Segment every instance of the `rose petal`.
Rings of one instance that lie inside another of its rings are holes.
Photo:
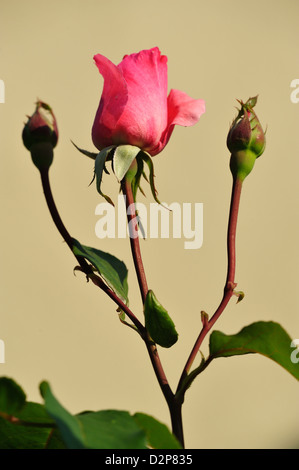
[[[168,124],[166,129],[162,136],[158,145],[151,153],[153,156],[161,152],[168,142],[174,129],[174,125],[191,126],[197,123],[201,116],[205,111],[205,101],[201,99],[194,99],[182,91],[172,89],[169,94],[168,99]]]
[[[169,94],[168,99],[168,126],[172,125],[191,126],[197,123],[201,116],[205,111],[205,101],[201,99],[193,99],[185,93],[179,90],[172,89]]]
[[[92,133],[93,142],[97,148],[101,149],[111,145],[112,134],[118,121],[124,110],[128,99],[128,89],[121,70],[103,55],[98,54],[93,57],[100,72],[104,79],[104,84],[101,98],[93,126]]]
[[[157,144],[167,124],[167,56],[162,56],[158,48],[154,48],[149,50],[145,50],[138,53],[125,56],[123,60],[118,66],[122,73],[126,82],[128,90],[128,101],[126,105],[124,113],[120,119],[119,124],[127,134],[131,145],[139,145],[144,149],[150,148]]]

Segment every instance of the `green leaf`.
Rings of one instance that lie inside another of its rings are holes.
[[[106,282],[111,289],[128,305],[128,286],[127,281],[128,271],[124,263],[117,258],[106,252],[82,245],[78,241],[73,238],[73,251],[75,255],[84,257],[86,259],[94,266],[100,275]]]
[[[254,353],[259,353],[273,360],[299,380],[299,363],[293,363],[291,360],[292,347],[291,349],[291,339],[284,329],[278,323],[272,322],[265,322],[261,321],[252,324],[244,328],[238,333],[234,335],[226,335],[219,331],[214,331],[210,337],[210,359],[221,357],[228,357],[236,355],[240,355]]]
[[[28,425],[32,424],[32,425],[36,424],[40,425],[42,424],[49,427],[54,427],[56,422],[50,417],[45,408],[42,404],[31,402],[26,402],[23,408],[18,412],[13,415]]]
[[[85,447],[83,442],[82,431],[80,427],[80,424],[76,417],[72,415],[57,401],[52,392],[48,383],[43,381],[40,385],[41,394],[45,402],[45,407],[47,411],[57,424],[60,430],[62,436],[68,448],[77,449],[84,449]]]
[[[0,411],[9,415],[13,415],[19,411],[25,404],[26,400],[26,396],[22,388],[11,379],[6,377],[0,377]]]
[[[23,401],[25,395],[21,388],[12,379],[0,378],[2,390],[9,390],[15,398],[10,401],[8,405],[4,399],[6,410],[18,409],[17,413],[12,416],[3,411],[0,412],[0,449],[132,449],[145,449],[149,448],[164,449],[181,449],[180,444],[165,425],[150,416],[143,413],[137,413],[132,416],[128,411],[106,410],[94,412],[85,412],[75,415],[70,414],[55,397],[48,383],[43,381],[40,385],[40,390],[45,402],[44,405],[37,403]],[[16,405],[12,407],[10,403],[19,403]]]
[[[153,341],[163,347],[168,348],[175,344],[178,338],[178,334],[176,331],[175,326],[164,307],[159,303],[154,294],[153,291],[149,290],[144,305],[145,325]]]
[[[113,166],[114,172],[119,182],[122,180],[125,175],[138,154],[140,152],[140,148],[130,145],[121,145],[116,147],[113,158]]]
[[[99,152],[100,153],[96,156],[95,163],[95,169],[94,169],[96,180],[96,184],[97,190],[101,196],[103,196],[106,200],[106,201],[114,206],[114,205],[111,199],[101,191],[101,187],[103,171],[105,170],[105,164],[108,157],[110,158],[110,152],[113,150],[114,146],[110,146],[110,147],[105,148]]]
[[[62,436],[66,444],[69,449],[146,449],[146,438],[145,433],[137,424],[132,416],[127,411],[108,410],[93,412],[88,412],[74,416],[69,413],[58,401],[53,394],[48,383],[44,382],[40,386],[42,395],[45,401],[45,405],[48,412],[55,420],[60,430]]]
[[[59,431],[56,427],[56,423],[47,412],[43,404],[32,402],[26,402],[25,406],[21,410],[21,411],[15,414],[15,417],[19,419],[25,426],[16,425],[15,427],[19,428],[18,440],[23,433],[22,439],[24,444],[25,442],[28,449],[33,443],[39,447],[36,448],[59,449],[64,449],[66,448]],[[33,439],[32,444],[29,439],[29,435]],[[15,434],[18,433],[16,429]]]
[[[22,425],[7,421],[5,418],[0,417],[0,449],[43,449],[48,447],[49,440],[51,437],[52,429],[48,428],[28,426]],[[58,444],[55,445],[58,447]]]
[[[1,404],[0,417],[0,449],[24,449],[65,448],[58,431],[54,430],[55,422],[50,418],[43,405],[37,403],[25,402],[25,394],[19,385],[11,379],[4,377],[0,377],[0,400]]]
[[[133,417],[137,423],[146,433],[147,439],[149,446],[155,449],[181,449],[181,447],[175,436],[171,433],[166,425],[160,422],[151,416],[143,413],[134,413]]]
[[[88,448],[97,449],[146,449],[146,436],[144,431],[140,428],[128,411],[110,410],[104,410],[102,411],[92,412],[77,416],[84,431],[86,438],[86,443]]]

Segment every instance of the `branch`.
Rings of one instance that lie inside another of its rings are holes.
[[[228,258],[227,275],[222,299],[217,309],[210,320],[205,319],[199,335],[189,356],[184,368],[177,387],[176,396],[178,393],[183,401],[185,390],[192,384],[188,382],[188,387],[186,387],[186,379],[202,343],[208,332],[213,326],[223,312],[234,292],[236,285],[235,281],[236,253],[235,247],[237,222],[242,185],[242,180],[236,177],[233,181],[233,185],[230,208],[227,236],[227,252]],[[196,377],[196,374],[193,379]]]

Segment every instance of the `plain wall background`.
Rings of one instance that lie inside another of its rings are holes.
[[[204,242],[200,250],[184,250],[183,240],[149,239],[141,244],[149,285],[171,315],[180,334],[178,343],[169,350],[161,350],[161,357],[170,382],[174,388],[200,328],[200,311],[204,310],[211,315],[220,301],[226,273],[226,233],[231,184],[226,136],[236,112],[237,100],[260,94],[256,112],[267,131],[267,149],[244,184],[238,225],[236,282],[246,298],[237,306],[233,299],[215,327],[228,334],[236,333],[244,326],[259,320],[273,320],[282,324],[292,338],[299,338],[298,295],[298,235],[299,105],[291,102],[291,80],[299,78],[298,29],[299,5],[298,0],[268,1],[138,0],[86,0],[40,1],[0,0],[0,78],[5,82],[5,103],[0,104],[1,278],[1,310],[0,337],[5,343],[6,363],[0,365],[0,374],[12,377],[23,386],[29,400],[41,401],[37,386],[44,379],[49,381],[58,399],[72,412],[113,408],[146,412],[169,425],[168,411],[156,381],[144,346],[137,335],[119,322],[113,303],[79,273],[75,277],[72,271],[76,263],[52,223],[43,197],[39,174],[20,138],[26,114],[33,113],[36,97],[52,105],[58,121],[60,136],[50,174],[54,196],[62,217],[71,234],[83,243],[112,253],[125,261],[129,269],[130,306],[142,318],[141,304],[127,240],[100,240],[95,236],[96,205],[102,201],[94,186],[88,187],[93,174],[93,162],[75,150],[70,139],[83,148],[94,150],[90,133],[104,82],[93,62],[93,55],[99,52],[118,64],[124,55],[157,46],[168,58],[169,89],[176,88],[206,101],[206,112],[196,126],[184,129],[177,126],[165,150],[154,158],[157,188],[162,202],[204,203]],[[184,415],[186,445],[190,448],[281,448],[298,447],[298,382],[271,360],[255,355],[216,360],[196,381],[186,395]],[[117,198],[118,185],[113,174],[104,179],[105,192]],[[148,186],[143,184],[147,197],[138,199],[147,204],[153,201]],[[201,350],[207,355],[207,339]]]

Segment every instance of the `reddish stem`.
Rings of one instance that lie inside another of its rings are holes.
[[[150,337],[146,329],[128,307],[123,302],[104,282],[101,278],[92,271],[91,267],[82,256],[75,256],[81,267],[83,272],[91,279],[93,283],[104,291],[127,315],[137,328],[146,345],[154,371],[162,392],[168,405],[171,417],[173,432],[184,447],[183,432],[181,414],[181,405],[177,401],[170,387],[162,366],[158,353],[156,345]],[[40,171],[44,193],[51,216],[59,232],[73,253],[73,240],[63,223],[55,204],[50,186],[48,169]],[[130,238],[133,257],[143,301],[144,303],[148,290],[146,279],[140,251],[139,238]],[[122,186],[127,199],[128,217],[129,227],[133,226],[135,218],[137,222],[131,186],[128,182],[124,182]]]
[[[242,181],[238,178],[234,178],[233,183],[228,226],[227,239],[227,248],[228,262],[226,282],[222,299],[217,309],[209,321],[204,321],[202,329],[195,343],[184,368],[177,388],[177,394],[179,391],[183,398],[183,394],[181,388],[183,383],[189,372],[204,339],[209,331],[213,326],[223,312],[234,292],[236,285],[234,280],[235,276],[236,258],[236,251],[235,247],[237,222],[242,185]]]
[[[139,240],[138,233],[138,222],[135,209],[135,204],[132,191],[131,184],[128,178],[124,177],[121,184],[122,190],[125,196],[128,222],[130,239],[131,249],[136,273],[138,280],[141,295],[143,303],[144,304],[148,291],[148,287],[144,268],[141,253]]]
[[[74,255],[81,267],[83,272],[93,281],[93,283],[103,290],[127,315],[142,334],[145,329],[141,323],[131,311],[123,302],[103,281],[100,277],[95,274],[90,266],[83,257]],[[45,197],[52,218],[59,232],[69,247],[73,254],[73,240],[61,219],[54,200],[49,179],[49,169],[48,168],[40,170],[42,184]]]
[[[171,389],[166,376],[155,344],[146,330],[146,334],[143,336],[154,371],[160,387],[168,406],[171,418],[173,433],[184,448],[184,441],[182,419],[181,408],[181,404],[177,401],[175,396]],[[133,196],[131,183],[129,178],[124,177],[121,184],[123,194],[126,198],[127,217],[129,229],[131,249],[143,304],[144,304],[148,291],[148,287],[142,259],[138,234],[138,223],[135,208],[135,202]]]

